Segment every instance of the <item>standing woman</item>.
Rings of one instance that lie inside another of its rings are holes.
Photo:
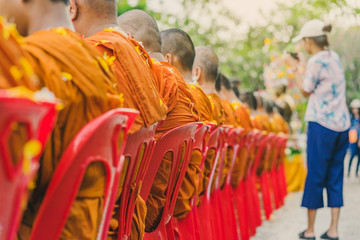
[[[357,158],[356,177],[358,177],[359,168],[360,164],[360,141],[359,136],[360,138],[360,101],[359,99],[355,99],[351,102],[350,106],[351,110],[351,129],[349,134],[350,148],[351,154],[349,162],[348,171],[348,177],[350,177],[351,167],[354,157],[357,156]]]
[[[305,118],[308,123],[307,144],[307,159],[308,171],[302,203],[302,207],[308,208],[308,228],[303,232],[299,234],[300,239],[306,239],[315,240],[314,226],[317,209],[324,208],[323,197],[323,189],[327,189],[328,205],[331,209],[331,223],[329,228],[320,238],[325,239],[338,240],[338,224],[340,209],[343,205],[343,189],[344,167],[344,159],[348,145],[348,130],[350,126],[350,118],[346,102],[346,83],[343,68],[338,54],[329,49],[329,44],[327,35],[331,30],[331,25],[326,25],[321,21],[316,19],[308,22],[303,26],[298,37],[294,41],[301,41],[305,51],[311,55],[311,57],[306,64],[306,68],[302,68],[302,64],[289,55],[286,60],[293,68],[295,75],[296,82],[304,97],[309,97]]]

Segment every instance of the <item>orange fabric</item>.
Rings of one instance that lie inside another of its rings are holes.
[[[101,31],[86,39],[90,43],[94,46],[111,61],[114,63],[114,70],[117,81],[117,86],[123,97],[123,107],[137,109],[140,113],[131,129],[130,134],[135,132],[144,126],[147,127],[163,119],[168,111],[166,106],[163,102],[163,100],[159,94],[151,68],[152,63],[148,57],[144,58],[148,54],[142,51],[139,46],[134,45],[133,41],[116,30],[108,29],[107,30]]]
[[[280,114],[276,113],[273,116],[272,122],[271,122],[274,132],[279,133],[289,134],[289,127],[287,123]]]
[[[38,89],[38,80],[34,74],[33,69],[26,57],[24,52],[22,49],[18,40],[17,33],[12,31],[11,25],[4,20],[0,19],[0,89],[6,89],[19,86],[24,86],[28,88],[33,91]]]
[[[247,133],[253,129],[252,123],[249,110],[239,102],[231,103],[234,110],[234,114],[237,122],[239,126],[243,128],[245,131],[245,133]]]
[[[230,103],[230,102],[223,98],[221,98],[221,104],[224,110],[224,124],[227,125],[234,127],[238,126],[234,112],[235,111],[233,107]]]
[[[177,127],[181,126],[185,124],[194,122],[198,121],[198,112],[196,107],[194,104],[194,98],[191,93],[189,87],[185,81],[179,73],[169,63],[165,62],[159,62],[155,61],[153,65],[153,70],[155,74],[157,83],[159,89],[160,94],[166,103],[169,110],[165,120],[157,130],[156,133],[156,140],[160,137],[165,133]]]
[[[214,122],[212,111],[212,106],[211,102],[209,98],[204,92],[201,88],[193,84],[188,84],[191,93],[194,99],[194,102],[197,109],[198,109],[199,121],[207,123],[212,122]]]
[[[208,96],[210,100],[212,108],[212,117],[216,122],[219,127],[225,123],[225,111],[222,105],[220,97],[217,94],[213,93],[214,94],[209,94]]]
[[[77,132],[89,121],[120,104],[118,90],[114,88],[115,78],[108,66],[93,47],[89,45],[77,34],[63,28],[59,28],[46,31],[40,31],[24,39],[22,45],[34,68],[36,74],[40,81],[39,88],[46,87],[54,93],[56,97],[62,100],[64,107],[59,113],[55,127],[42,156],[35,189],[29,201],[28,207],[24,215],[23,223],[28,226],[32,225],[49,182],[64,151]],[[88,167],[76,199],[72,207],[69,217],[60,239],[94,239],[101,219],[103,202],[105,174],[105,170],[101,163],[93,163]],[[26,232],[24,236],[20,230],[19,239],[27,239]]]
[[[259,130],[270,132],[272,131],[272,127],[269,116],[266,114],[258,114],[253,118],[252,123],[254,127],[255,128]]]

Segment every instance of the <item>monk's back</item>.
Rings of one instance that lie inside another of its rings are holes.
[[[85,42],[78,34],[63,28],[46,31],[40,31],[24,39],[22,45],[28,58],[34,67],[35,72],[40,80],[39,88],[45,87],[54,93],[56,97],[62,101],[64,108],[59,111],[57,121],[40,161],[40,168],[38,173],[37,184],[29,202],[29,206],[24,216],[23,221],[27,226],[31,227],[49,182],[63,153],[71,141],[84,125],[101,114],[111,109],[119,106],[118,90],[114,87],[115,79],[108,65],[104,64],[96,50]],[[98,206],[102,207],[102,201],[105,171],[102,166],[95,163],[88,168],[78,195],[85,198],[92,198],[98,201]],[[101,209],[91,209],[90,203],[85,203],[80,207],[74,204],[65,228],[66,234],[61,237],[67,238],[78,236],[84,239],[91,238],[96,234],[96,222],[91,231],[86,232],[81,230],[75,231],[76,225],[85,216],[84,212],[88,210],[96,214],[101,214]],[[78,209],[78,214],[73,215],[73,209]]]
[[[118,31],[107,29],[96,34],[86,39],[91,44],[95,46],[102,54],[106,54],[106,58],[113,59],[111,60],[114,64],[114,70],[117,81],[117,86],[123,98],[123,107],[132,108],[139,110],[140,114],[137,118],[131,129],[131,133],[135,132],[144,126],[149,126],[163,119],[167,112],[167,107],[163,104],[162,99],[159,95],[158,90],[154,82],[154,77],[151,71],[150,67],[152,63],[142,48]]]

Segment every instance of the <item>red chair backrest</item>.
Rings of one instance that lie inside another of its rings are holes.
[[[123,163],[123,156],[121,156],[125,147],[125,143],[118,150],[118,142],[119,132],[124,131],[123,143],[126,142],[127,133],[130,127],[138,113],[134,110],[126,109],[114,109],[98,117],[87,124],[82,129],[74,138],[64,153],[54,173],[35,221],[30,239],[36,240],[49,239],[58,239],[65,224],[72,205],[75,199],[87,167],[93,162],[101,162],[104,164],[107,174],[106,178],[104,208],[102,221],[97,239],[105,239],[107,234],[109,219],[110,219]],[[57,221],[54,221],[54,216],[56,216]]]
[[[155,144],[155,140],[154,136],[158,123],[157,123],[147,128],[144,127],[137,132],[128,136],[128,137],[124,153],[124,157],[128,157],[129,161],[126,174],[124,183],[121,195],[120,206],[120,211],[119,228],[118,239],[122,239],[123,236],[129,236],[131,230],[131,226],[133,214],[135,206],[135,199],[141,185],[144,179],[145,174],[147,170],[154,150]],[[142,158],[140,159],[140,157],[142,146],[144,146],[143,151]],[[132,186],[135,186],[135,189],[132,189]]]
[[[193,150],[197,150],[201,152],[202,156],[202,159],[200,164],[200,168],[202,169],[205,159],[208,147],[209,135],[215,126],[215,124],[209,123],[210,124],[205,124],[200,128],[196,131],[194,144],[193,145]]]
[[[262,135],[262,133],[259,133],[256,137],[255,139],[256,143],[256,153],[255,160],[251,167],[251,171],[254,176],[255,176],[256,172],[261,160],[263,160],[263,155],[266,149],[267,144],[269,144],[269,140],[270,140],[271,136],[270,134]]]
[[[38,161],[46,141],[54,125],[56,118],[56,111],[55,104],[51,103],[37,103],[28,99],[22,98],[14,98],[6,96],[6,89],[0,92],[0,190],[2,194],[0,194],[0,239],[14,239],[19,223],[21,216],[21,203],[27,201],[28,185],[34,175],[38,169]],[[12,162],[8,143],[12,129],[12,125],[18,123],[26,124],[28,141],[34,140],[41,144],[41,150],[34,156],[24,158],[23,152],[14,167],[13,160]]]
[[[235,163],[236,158],[238,155],[239,150],[244,146],[246,137],[243,133],[244,133],[244,129],[240,128],[234,128],[232,129],[231,129],[227,136],[227,140],[226,138],[227,143],[227,147],[231,147],[233,150],[233,155],[232,157],[230,170],[228,175],[226,178],[226,183],[229,184],[231,183],[231,177],[232,173]]]
[[[211,188],[212,184],[215,179],[214,180],[215,175],[215,171],[219,160],[222,154],[224,144],[224,140],[226,133],[225,128],[223,127],[217,127],[210,135],[210,137],[208,143],[208,150],[213,149],[215,150],[215,158],[213,163],[212,166],[209,178],[209,181],[206,187],[206,191],[205,194],[206,198],[210,199]]]
[[[151,163],[145,176],[144,181],[140,195],[146,201],[158,169],[164,156],[168,152],[172,152],[172,163],[168,186],[166,192],[167,199],[162,215],[162,220],[160,221],[167,223],[171,217],[174,209],[177,196],[188,165],[190,160],[192,148],[196,131],[203,123],[191,123],[173,129],[165,134],[159,139],[157,141],[152,158],[150,162]],[[181,160],[181,150],[184,142],[186,145],[185,152],[183,160]]]

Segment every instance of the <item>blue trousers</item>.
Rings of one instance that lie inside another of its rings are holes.
[[[328,203],[328,207],[333,208],[338,208],[343,206],[343,189],[344,167],[344,160],[348,145],[348,131],[338,132],[333,131],[315,122],[309,122],[307,141],[307,160],[308,170],[302,203],[302,207],[305,207],[309,209],[318,209],[324,207],[323,194],[324,187],[327,191]]]
[[[350,143],[350,148],[351,156],[349,161],[348,174],[350,174],[352,163],[355,156],[357,156],[358,160],[357,163],[356,172],[356,176],[358,176],[359,169],[360,163],[360,149],[357,143],[352,143],[351,145]]]

